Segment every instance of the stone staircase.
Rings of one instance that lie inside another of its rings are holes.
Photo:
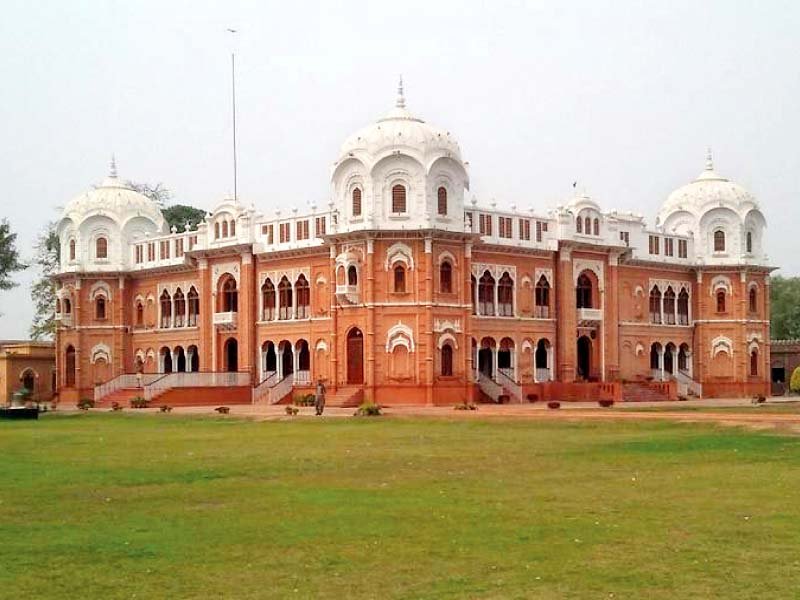
[[[128,407],[131,399],[143,396],[143,392],[142,388],[122,388],[114,391],[101,399],[95,403],[95,407],[99,408],[108,407],[110,408],[114,402],[118,402],[122,406],[126,408]]]
[[[668,392],[647,383],[641,382],[627,382],[622,384],[622,398],[624,402],[657,402],[670,400]]]
[[[359,387],[349,386],[336,389],[336,392],[327,394],[326,399],[326,407],[341,407],[343,408],[358,407],[363,401],[364,393],[363,388]]]

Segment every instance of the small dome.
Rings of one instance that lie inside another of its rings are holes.
[[[396,151],[405,151],[422,160],[425,165],[432,159],[444,155],[461,162],[460,148],[454,137],[448,131],[434,127],[409,112],[406,108],[401,79],[398,89],[398,96],[395,107],[374,123],[358,131],[347,139],[342,146],[337,164],[351,156],[355,156],[369,163],[375,163],[387,154]]]
[[[677,212],[688,212],[698,217],[712,208],[721,207],[729,208],[741,215],[752,209],[758,209],[758,203],[755,197],[743,187],[719,175],[714,169],[713,163],[709,151],[704,171],[692,182],[677,189],[670,194],[659,212],[659,223],[665,223],[670,215]]]
[[[112,159],[111,173],[98,186],[75,197],[66,204],[61,219],[71,219],[76,225],[91,216],[97,215],[110,217],[120,224],[124,223],[132,217],[141,217],[150,218],[160,231],[164,226],[163,216],[157,204],[147,197],[133,189],[129,183],[117,177],[116,167]]]

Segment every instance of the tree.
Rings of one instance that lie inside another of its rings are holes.
[[[179,233],[184,231],[188,222],[193,229],[205,218],[206,213],[205,211],[191,206],[179,204],[176,204],[162,210],[162,214],[169,225],[171,229],[174,225]]]
[[[165,187],[161,182],[154,185],[146,183],[129,182],[130,186],[136,191],[157,203],[160,207],[164,207],[169,200],[171,199],[172,195],[169,189]]]
[[[11,279],[11,274],[18,271],[24,270],[28,266],[20,261],[18,251],[16,247],[16,234],[11,232],[10,224],[6,218],[0,221],[0,290],[8,290],[19,285]]]
[[[790,381],[790,390],[795,393],[800,393],[800,366],[797,366],[793,372]]]
[[[35,247],[36,253],[35,260],[40,272],[40,278],[31,286],[31,297],[34,304],[35,312],[30,330],[31,338],[35,340],[52,337],[55,332],[55,312],[56,292],[54,283],[51,278],[58,270],[60,259],[60,241],[54,223],[50,223],[43,232],[39,234]]]
[[[771,279],[770,291],[771,313],[771,339],[800,339],[800,277],[788,277],[776,276]]]
[[[178,204],[167,206],[168,201],[172,198],[172,192],[161,183],[154,184],[130,182],[130,184],[133,189],[147,197],[160,206],[163,215],[169,226],[170,230],[175,227],[178,232],[185,232],[187,222],[193,228],[205,218],[206,212],[200,209],[188,205]]]

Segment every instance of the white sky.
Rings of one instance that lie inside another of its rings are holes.
[[[5,188],[0,199],[0,215],[10,218],[24,256],[31,257],[34,237],[68,200],[106,176],[110,154],[115,152],[121,177],[166,185],[180,202],[208,209],[231,189],[229,53],[236,44],[240,198],[262,210],[327,202],[329,169],[344,138],[392,107],[398,73],[404,74],[408,108],[418,116],[454,132],[471,167],[472,192],[482,200],[496,198],[499,205],[548,207],[569,196],[574,179],[606,208],[635,209],[652,221],[666,195],[702,171],[706,145],[713,147],[716,170],[755,192],[768,219],[768,252],[783,274],[800,274],[797,227],[800,217],[800,157],[796,144],[800,127],[800,3],[792,1],[528,2],[274,2],[54,1],[4,0],[0,28],[0,171]],[[26,337],[32,316],[29,293],[32,268],[14,291],[0,293],[0,338]],[[239,29],[235,40],[224,29]]]

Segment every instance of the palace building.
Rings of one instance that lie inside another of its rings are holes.
[[[631,212],[606,211],[592,198],[580,194],[552,211],[505,210],[467,200],[470,172],[454,135],[411,114],[400,87],[395,108],[345,141],[330,173],[331,193],[329,205],[264,213],[229,199],[218,204],[196,228],[181,232],[169,229],[157,204],[132,189],[113,169],[103,183],[69,201],[58,224],[62,262],[57,279],[57,385],[62,402],[93,396],[99,400],[139,395],[165,403],[280,402],[311,389],[317,379],[325,380],[332,402],[350,406],[366,399],[385,404],[449,404],[466,401],[502,401],[675,398],[680,394],[715,398],[769,393],[769,264],[764,249],[765,219],[754,195],[716,172],[710,156],[698,177],[666,197],[653,227]]]

